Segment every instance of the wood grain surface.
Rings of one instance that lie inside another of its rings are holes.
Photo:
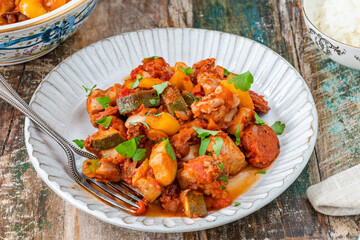
[[[190,27],[203,28],[228,32],[251,38],[273,49],[290,62],[306,80],[315,100],[319,116],[319,132],[316,146],[309,163],[298,179],[279,197],[257,212],[233,223],[205,231],[188,233],[168,234],[146,233],[113,226],[100,221],[95,218],[76,209],[64,201],[45,185],[37,175],[28,158],[24,143],[23,129],[24,117],[6,103],[0,100],[0,156],[0,239],[87,239],[204,239],[358,239],[360,231],[360,216],[340,217],[329,217],[315,212],[306,198],[306,190],[309,186],[327,178],[336,173],[359,163],[360,159],[359,143],[360,101],[360,77],[359,72],[342,66],[330,60],[318,50],[308,37],[301,13],[301,2],[296,0],[192,0],[100,0],[90,18],[76,34],[52,52],[41,58],[25,64],[0,68],[0,71],[25,100],[29,101],[37,86],[50,70],[65,58],[78,50],[104,38],[133,30],[163,27]]]

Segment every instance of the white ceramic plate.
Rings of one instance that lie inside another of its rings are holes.
[[[247,192],[236,200],[242,204],[238,207],[231,206],[216,212],[212,212],[205,218],[192,219],[188,218],[136,217],[104,204],[82,189],[73,181],[67,169],[66,157],[61,148],[49,137],[35,128],[33,123],[26,119],[25,124],[25,136],[27,149],[31,160],[40,177],[60,196],[74,206],[106,222],[119,226],[143,231],[164,232],[180,232],[195,231],[219,226],[239,219],[263,207],[282,193],[298,176],[306,165],[313,150],[317,133],[317,113],[312,96],[304,80],[288,62],[268,48],[254,41],[238,36],[220,32],[197,29],[155,29],[122,34],[96,43],[79,51],[65,60],[52,71],[37,88],[31,100],[31,106],[53,126],[69,140],[78,138],[83,139],[88,135],[94,133],[95,129],[91,126],[85,107],[86,96],[82,85],[89,86],[96,84],[103,89],[110,87],[116,82],[122,82],[123,77],[129,75],[131,70],[139,65],[143,58],[151,56],[161,56],[172,65],[177,61],[182,61],[190,65],[200,60],[211,57],[216,58],[218,64],[235,73],[241,73],[248,70],[253,74],[255,81],[251,88],[266,97],[272,110],[262,118],[271,124],[278,119],[287,125],[285,131],[279,138],[281,146],[280,155],[264,176]],[[78,168],[81,169],[82,159],[78,159]]]

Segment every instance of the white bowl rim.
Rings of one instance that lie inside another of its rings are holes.
[[[165,233],[174,233],[191,232],[209,229],[221,226],[241,219],[256,212],[267,205],[274,200],[290,187],[304,170],[309,161],[314,150],[318,132],[318,114],[313,96],[306,82],[297,70],[288,61],[275,51],[263,44],[251,39],[239,35],[221,31],[193,28],[154,28],[150,29],[144,29],[122,33],[103,39],[88,46],[86,48],[90,47],[100,42],[106,41],[119,35],[124,35],[136,32],[150,31],[167,29],[174,30],[179,29],[184,30],[207,31],[216,32],[222,34],[234,35],[241,38],[244,38],[269,50],[274,54],[285,62],[304,83],[303,87],[309,94],[309,100],[312,105],[311,115],[314,117],[313,122],[311,127],[313,132],[308,141],[310,147],[303,153],[304,161],[296,165],[294,172],[283,179],[283,184],[279,187],[275,187],[269,192],[269,196],[261,201],[255,199],[251,212],[239,218],[236,215],[228,216],[221,221],[200,223],[190,225],[165,228],[161,226],[154,225],[150,226],[141,225],[141,227],[137,225],[123,222],[121,223],[115,223],[109,219],[112,219],[103,213],[96,210],[92,210],[87,207],[85,203],[75,198],[70,194],[61,190],[56,182],[51,181],[48,177],[48,173],[40,167],[39,160],[34,155],[34,149],[30,141],[30,132],[29,128],[31,120],[27,117],[25,118],[24,131],[25,144],[30,160],[41,179],[60,197],[65,201],[74,207],[95,217],[100,220],[113,225],[133,230],[150,232]],[[77,51],[63,60],[52,70],[51,70],[38,86],[32,96],[29,105],[35,100],[36,94],[47,79],[50,74],[61,65],[65,63],[67,59],[79,52]]]
[[[0,33],[5,33],[13,31],[20,30],[25,28],[34,26],[48,21],[57,17],[65,14],[80,5],[91,0],[71,0],[71,1],[62,6],[61,7],[50,12],[35,18],[24,21],[6,25],[0,26]]]
[[[329,36],[320,30],[313,23],[307,15],[306,12],[306,10],[304,2],[308,0],[301,0],[301,3],[303,15],[307,20],[312,27],[314,28],[319,32],[328,38],[337,43],[340,44],[347,46],[351,48],[359,49],[360,51],[360,47],[354,46],[346,43],[340,42],[340,41],[333,38]]]

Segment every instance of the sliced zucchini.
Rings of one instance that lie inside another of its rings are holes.
[[[191,218],[204,217],[207,213],[207,211],[204,197],[202,193],[196,191],[190,190],[184,190],[186,191],[181,194],[185,194],[182,199],[184,210],[185,215]]]
[[[185,101],[180,92],[177,88],[173,86],[170,86],[166,88],[161,95],[162,100],[166,106],[169,112],[174,116],[175,116],[175,111],[181,111],[186,112],[188,109],[188,107]]]
[[[117,99],[116,101],[120,114],[126,114],[138,109],[143,103],[146,108],[155,107],[161,106],[160,105],[160,99],[158,98],[156,90],[152,89],[154,90],[148,90],[135,93],[133,93],[124,97]]]
[[[190,93],[185,93],[187,94],[183,95],[183,97],[185,101],[188,106],[191,106],[192,103],[195,102],[195,96]]]
[[[91,178],[94,178],[96,174],[96,170],[100,167],[100,160],[98,159],[88,159],[83,162],[82,170],[83,174]]]
[[[110,149],[115,147],[124,141],[122,137],[121,137],[119,133],[116,129],[111,128],[109,129],[104,131],[98,132],[91,136],[91,143],[93,147],[97,150],[105,150]]]

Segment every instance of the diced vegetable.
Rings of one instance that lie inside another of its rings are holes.
[[[100,160],[98,159],[88,159],[83,162],[82,170],[83,174],[91,178],[95,177],[96,175],[96,171],[100,166]]]
[[[177,88],[170,86],[166,88],[161,95],[162,100],[165,104],[169,112],[173,115],[175,115],[175,111],[181,111],[186,112],[188,109],[187,105],[179,90]]]
[[[162,193],[162,189],[160,185],[154,180],[156,179],[148,178],[143,178],[145,177],[141,178],[136,182],[135,187],[139,189],[142,193],[144,195],[145,199],[149,200],[150,203],[154,202],[161,194]]]
[[[116,102],[119,109],[120,114],[126,114],[138,109],[143,103],[145,107],[156,107],[160,106],[160,99],[158,98],[156,90],[148,90],[140,92],[134,93],[133,93],[124,97],[117,99]],[[152,102],[148,101],[151,99],[155,99],[155,101],[150,101]]]
[[[234,116],[232,121],[231,121],[227,130],[227,132],[235,136],[236,136],[237,128],[240,126],[239,132],[241,133],[246,125],[250,122],[252,122],[254,118],[254,110],[253,110],[249,108],[241,107],[235,116]]]
[[[191,106],[192,103],[195,102],[196,99],[194,95],[190,93],[185,93],[187,94],[183,95],[183,97],[185,101],[188,106]]]
[[[205,202],[203,194],[199,192],[191,190],[185,190],[185,191],[181,193],[181,201],[183,205],[185,215],[191,218],[204,217],[207,213],[206,205]]]
[[[149,165],[152,169],[156,179],[158,183],[162,185],[162,186],[166,186],[172,183],[174,180],[176,176],[177,170],[177,164],[176,157],[174,161],[168,153],[165,148],[166,141],[162,141],[153,147],[152,150],[149,161]],[[170,144],[168,145],[172,148]]]
[[[166,112],[162,112],[161,115],[157,116],[151,115],[147,117],[145,121],[150,127],[151,128],[159,130],[170,136],[178,132],[180,128],[180,124],[179,123],[176,119],[167,113]]]
[[[252,101],[248,91],[241,91],[240,89],[236,89],[234,85],[234,83],[230,83],[226,80],[222,80],[224,81],[220,81],[221,85],[227,88],[233,93],[237,95],[240,100],[240,106],[246,107],[252,109],[254,109],[254,105]]]
[[[154,85],[163,83],[163,81],[157,78],[151,78],[145,77],[147,78],[144,78],[140,81],[139,86],[140,88],[151,89],[153,86]]]
[[[190,77],[186,75],[183,71],[177,70],[169,81],[170,83],[174,85],[179,89],[182,91],[187,90],[187,91],[191,91],[193,88],[193,84],[190,79]]]
[[[102,131],[98,132],[91,136],[91,145],[97,150],[104,150],[116,147],[118,145],[124,141],[122,137],[120,135],[118,131],[112,128],[109,129],[105,131]]]

